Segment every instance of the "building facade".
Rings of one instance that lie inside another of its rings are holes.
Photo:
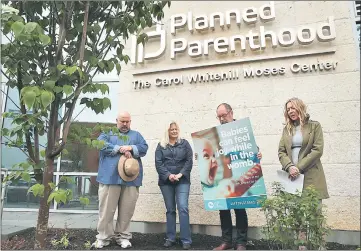
[[[109,84],[112,109],[103,114],[94,116],[91,111],[79,106],[75,114],[79,113],[78,123],[114,123],[118,110],[128,110],[132,116],[132,127],[142,133],[149,145],[148,154],[143,158],[144,178],[133,221],[165,222],[165,207],[157,182],[158,177],[154,164],[154,152],[167,122],[174,119],[180,123],[182,136],[192,142],[190,133],[218,125],[215,110],[219,103],[226,102],[231,105],[237,118],[250,117],[257,143],[263,154],[262,167],[267,188],[270,193],[271,184],[276,178],[276,170],[280,169],[277,152],[283,126],[283,107],[286,100],[295,96],[301,98],[307,104],[311,119],[319,121],[323,127],[325,146],[322,158],[330,196],[324,203],[327,207],[328,224],[334,229],[360,231],[360,50],[359,43],[360,11],[358,3],[349,1],[297,1],[293,2],[241,1],[202,1],[182,2],[175,1],[165,12],[164,19],[148,31],[149,41],[144,45],[137,45],[131,38],[124,49],[130,54],[131,62],[123,67],[120,75],[99,75],[95,78],[100,82]],[[75,183],[68,186],[73,190],[74,200],[67,205],[52,204],[52,210],[78,213],[97,212],[97,151],[90,152],[82,146],[72,146],[74,155],[58,159],[54,181],[58,183],[60,175],[67,175],[74,178]],[[192,182],[190,198],[190,216],[192,224],[219,225],[218,212],[205,212],[196,160],[192,172]],[[8,186],[6,191],[5,210],[36,210],[36,199],[26,194],[27,184]],[[10,156],[22,156],[17,150],[2,146],[2,168],[10,168],[16,159]],[[264,224],[264,218],[260,209],[248,209],[250,226],[260,226]],[[89,206],[81,206],[76,197],[84,194],[92,199]],[[11,109],[10,101],[6,101],[5,111]]]

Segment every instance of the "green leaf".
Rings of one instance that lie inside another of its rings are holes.
[[[86,138],[85,141],[88,146],[91,146],[92,144],[92,143],[90,138]]]
[[[79,68],[77,68],[77,70],[81,79],[82,77],[83,79],[84,75],[81,69]]]
[[[93,56],[92,55],[89,59],[90,63],[92,66],[96,66],[98,62],[99,61],[97,57]]]
[[[68,75],[72,75],[77,69],[77,66],[71,66],[73,67],[68,67],[66,68],[66,72]]]
[[[143,44],[147,41],[148,37],[146,33],[143,33],[139,35],[137,39],[137,44],[142,43],[143,43]]]
[[[49,205],[50,203],[54,198],[56,196],[57,192],[52,192],[49,196],[47,202]]]
[[[94,24],[93,28],[94,32],[98,34],[100,32],[101,28],[99,25],[100,24]]]
[[[58,66],[57,64],[57,68],[60,72],[61,71],[66,68],[66,65],[63,65],[59,64]]]
[[[120,74],[121,68],[120,64],[118,62],[116,65],[117,74]]]
[[[63,88],[64,93],[68,96],[69,95],[73,92],[73,87],[69,85],[64,85]]]
[[[39,40],[40,40],[42,44],[47,45],[51,43],[51,38],[49,36],[42,34],[39,35]]]
[[[102,69],[104,69],[105,65],[104,62],[100,61],[99,63],[98,61],[98,66]]]
[[[67,201],[67,195],[65,191],[62,190],[58,191],[58,192],[57,196],[54,197],[55,201],[59,203],[59,202],[63,202],[65,204]]]
[[[114,68],[114,63],[112,61],[108,61],[108,72],[111,72]]]
[[[23,172],[21,176],[21,177],[24,181],[29,182],[31,181],[31,177],[29,173],[25,172]]]
[[[49,182],[48,184],[52,190],[57,186],[52,182]]]
[[[79,197],[79,200],[81,204],[85,205],[89,205],[90,201],[88,198],[84,197]]]
[[[54,89],[56,82],[52,80],[47,80],[46,82],[45,80],[44,87],[45,89],[51,91]]]
[[[28,22],[30,23],[26,23],[25,28],[25,32],[27,33],[31,33],[35,30],[38,25],[37,23],[33,22]]]
[[[109,95],[109,86],[106,84],[102,84],[100,85],[100,89],[102,93],[103,94],[108,93]]]
[[[20,21],[16,21],[18,22],[14,22],[11,26],[11,30],[12,29],[15,35],[15,36],[19,36],[21,34],[25,27],[23,23]]]
[[[146,23],[144,19],[142,18],[141,17],[140,21],[142,29],[144,29],[146,27]]]
[[[46,151],[45,150],[41,150],[40,153],[41,157],[43,157],[44,158],[46,154]]]
[[[33,193],[35,197],[39,195],[39,196],[43,196],[44,192],[44,185],[40,184],[37,184],[33,185],[33,186],[29,188],[28,193],[31,192]]]
[[[21,61],[21,65],[24,71],[28,71],[30,66],[29,67],[29,63],[24,61]]]
[[[107,108],[111,108],[111,102],[109,98],[104,98],[103,101],[103,107],[105,111]]]
[[[54,92],[57,93],[59,93],[63,91],[63,88],[59,86],[55,86],[54,88]]]
[[[130,58],[128,57],[130,56],[125,55],[123,58],[124,62],[127,64]]]
[[[23,74],[22,80],[24,84],[28,84],[34,79],[29,75],[25,74],[24,76]]]
[[[98,141],[97,149],[99,150],[103,148],[105,145],[105,141],[99,140],[101,141]]]
[[[71,184],[74,184],[76,182],[71,178],[73,177],[63,176],[60,178],[60,182],[61,181]]]
[[[5,128],[2,128],[1,132],[3,136],[8,136],[9,132],[9,129]]]
[[[49,91],[45,91],[47,90],[43,91],[42,90],[41,97],[41,101],[44,108],[48,107],[53,101],[54,99],[55,98],[53,93]]]
[[[24,162],[20,164],[20,168],[21,167],[25,170],[26,170],[31,166],[28,162]]]
[[[67,149],[63,149],[62,152],[63,155],[68,155],[69,153]]]
[[[33,106],[35,102],[36,97],[36,93],[33,91],[27,91],[29,92],[25,92],[23,97],[23,101],[28,108],[29,109],[31,109]]]

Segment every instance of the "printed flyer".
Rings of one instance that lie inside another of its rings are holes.
[[[257,156],[258,150],[249,118],[246,118],[200,131],[191,134],[194,145],[194,150],[197,155],[198,166],[200,174],[205,209],[209,211],[214,210],[220,210],[244,208],[255,208],[259,207],[262,200],[266,199],[266,190],[260,162]]]

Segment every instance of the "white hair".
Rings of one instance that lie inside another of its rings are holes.
[[[169,130],[172,124],[173,124],[177,127],[178,131],[178,137],[177,142],[179,142],[181,138],[180,135],[180,131],[179,124],[175,121],[171,120],[173,121],[171,121],[165,125],[164,135],[160,141],[160,145],[164,148],[166,148],[169,143]]]

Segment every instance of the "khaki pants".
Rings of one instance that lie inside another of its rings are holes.
[[[99,234],[95,237],[99,240],[109,240],[114,236],[118,243],[121,239],[131,239],[132,237],[131,233],[128,230],[130,223],[132,217],[134,213],[136,203],[139,196],[139,187],[129,186],[113,185],[109,185],[99,184],[98,197],[99,195],[99,218],[97,228]],[[118,208],[118,215],[115,229],[114,231],[113,224],[114,214]]]

